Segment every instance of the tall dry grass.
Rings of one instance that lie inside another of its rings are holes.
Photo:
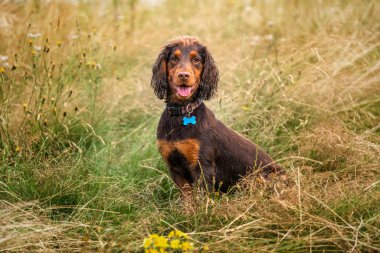
[[[164,234],[176,228],[188,233],[197,248],[207,245],[210,252],[340,252],[380,252],[380,173],[380,147],[379,16],[380,6],[377,1],[217,1],[167,1],[154,5],[131,1],[27,1],[23,2],[5,1],[0,3],[0,126],[1,174],[0,250],[11,252],[42,251],[142,251],[143,239],[153,233]],[[196,35],[208,46],[219,66],[221,78],[218,98],[207,103],[221,120],[264,148],[287,169],[291,184],[286,187],[279,182],[264,182],[247,177],[233,195],[217,196],[198,196],[195,210],[190,215],[183,211],[180,198],[154,145],[156,125],[163,106],[150,89],[151,66],[162,45],[170,38],[182,34]]]

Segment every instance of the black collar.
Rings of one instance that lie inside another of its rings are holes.
[[[183,115],[187,113],[191,113],[204,101],[201,99],[197,99],[195,102],[187,104],[188,105],[180,107],[170,106],[166,105],[168,106],[166,108],[170,116],[178,116]]]

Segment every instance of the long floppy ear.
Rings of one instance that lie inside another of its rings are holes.
[[[166,64],[167,58],[169,52],[169,48],[168,47],[164,47],[158,56],[152,69],[152,73],[153,73],[151,81],[151,85],[154,90],[154,92],[159,99],[163,99],[166,98],[168,88],[167,75],[167,68]]]
[[[200,92],[199,94],[201,99],[207,100],[215,96],[218,88],[219,72],[217,66],[214,61],[210,53],[207,49],[208,48],[204,47],[203,52],[203,57],[204,65],[201,79],[202,77],[200,88]]]

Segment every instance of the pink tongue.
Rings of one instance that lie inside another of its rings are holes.
[[[177,88],[177,90],[180,96],[186,97],[186,96],[190,95],[191,89],[191,87],[181,86]]]

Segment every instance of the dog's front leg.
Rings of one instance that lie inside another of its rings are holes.
[[[210,193],[214,191],[215,182],[216,176],[216,167],[213,161],[205,160],[199,161],[199,165],[197,167],[196,173],[197,175],[195,176],[197,184],[201,190],[207,193]]]
[[[170,168],[170,173],[173,180],[181,192],[181,199],[183,200],[184,204],[184,210],[187,214],[193,210],[192,205],[193,187],[192,183],[192,179],[189,178],[190,174],[186,175],[189,173],[183,173],[184,172],[184,171],[177,168]],[[182,173],[178,173],[181,171]]]

